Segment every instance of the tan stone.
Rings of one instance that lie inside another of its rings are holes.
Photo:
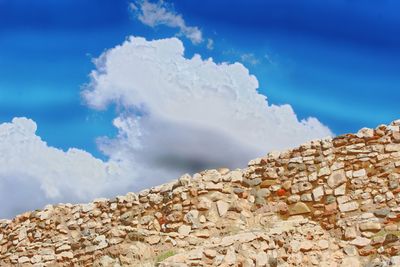
[[[178,233],[185,236],[189,235],[189,234],[191,231],[191,227],[188,225],[181,225],[178,229]]]
[[[212,249],[205,249],[203,252],[206,257],[210,258],[214,258],[218,255],[217,254],[216,250]]]
[[[150,244],[150,245],[154,245],[159,243],[161,239],[159,235],[154,235],[150,236],[146,238],[146,242]]]
[[[355,238],[357,237],[357,233],[355,228],[353,227],[346,227],[345,229],[344,236],[346,240],[350,240]]]
[[[343,184],[334,189],[334,195],[336,196],[340,196],[345,195],[346,189],[346,183],[343,183]]]
[[[327,180],[327,184],[333,189],[346,182],[347,180],[345,173],[343,170],[339,170],[341,171],[336,171],[331,174]]]
[[[304,214],[309,213],[311,212],[310,208],[305,203],[301,202],[297,202],[297,203],[290,206],[289,207],[289,211],[290,215]]]
[[[371,242],[371,240],[367,238],[361,237],[357,237],[349,243],[352,245],[354,245],[358,247],[364,247],[370,244]]]
[[[233,247],[229,247],[227,250],[227,252],[224,258],[223,262],[228,265],[234,265],[236,262],[236,255],[235,251]]]
[[[361,267],[361,264],[358,258],[359,257],[345,257],[342,261],[341,265],[339,266],[342,267]]]
[[[229,204],[227,202],[220,200],[219,201],[218,200],[216,204],[217,206],[218,212],[221,218],[222,217],[227,213],[227,212],[229,208]]]
[[[348,212],[356,210],[359,208],[359,204],[357,202],[353,201],[351,202],[350,202],[339,204],[339,210],[342,212]]]
[[[381,230],[382,227],[380,223],[376,222],[364,222],[366,223],[361,223],[359,226],[360,230],[363,231],[377,231]]]
[[[313,199],[316,201],[320,201],[324,195],[324,191],[323,186],[319,186],[312,190]]]

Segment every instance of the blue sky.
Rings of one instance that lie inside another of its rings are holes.
[[[400,3],[396,1],[272,1],[191,1],[165,1],[178,13],[182,15],[187,25],[196,26],[203,32],[204,42],[200,44],[193,44],[181,35],[187,57],[199,52],[203,58],[211,57],[218,62],[228,62],[241,61],[259,81],[261,93],[266,95],[271,104],[290,104],[299,118],[316,117],[336,134],[352,132],[364,126],[373,127],[381,123],[387,123],[399,117],[400,83]],[[34,119],[39,126],[38,134],[50,145],[65,149],[72,147],[82,148],[101,158],[94,141],[97,136],[114,136],[116,131],[111,122],[115,115],[113,109],[100,112],[87,108],[80,96],[81,87],[89,81],[88,75],[94,68],[91,59],[99,56],[102,52],[119,44],[129,35],[141,36],[151,39],[167,38],[176,35],[177,30],[164,26],[150,27],[137,20],[129,9],[129,1],[101,0],[62,0],[56,1],[0,0],[0,123],[10,121],[13,117],[22,116]],[[210,50],[205,46],[209,37],[214,43],[214,49]]]

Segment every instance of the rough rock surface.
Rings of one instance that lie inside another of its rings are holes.
[[[185,175],[175,181],[136,193],[131,193],[111,199],[97,199],[91,203],[76,205],[68,204],[50,205],[41,210],[23,213],[12,220],[0,220],[0,266],[204,266],[400,266],[400,140],[399,121],[394,121],[389,126],[381,125],[374,129],[362,129],[356,134],[350,134],[330,139],[313,141],[291,150],[280,153],[271,153],[262,158],[252,160],[246,169],[231,171],[227,169],[207,170],[192,176]]]

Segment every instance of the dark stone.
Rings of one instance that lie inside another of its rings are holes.
[[[384,239],[383,245],[387,245],[388,244],[393,243],[399,240],[399,239],[396,235],[392,234],[388,233],[390,234],[387,234],[385,237],[385,241]]]
[[[376,210],[373,212],[375,216],[380,217],[385,217],[390,213],[390,209],[387,208]]]

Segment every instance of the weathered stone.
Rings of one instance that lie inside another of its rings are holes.
[[[322,239],[318,241],[317,244],[319,249],[321,250],[325,250],[329,248],[329,241],[327,240]]]
[[[351,240],[357,237],[357,233],[355,228],[353,227],[346,227],[345,229],[344,236],[346,240]]]
[[[227,250],[227,252],[224,258],[223,262],[228,265],[234,265],[236,262],[236,255],[235,251],[233,247],[229,247]]]
[[[288,202],[291,203],[296,203],[300,201],[300,196],[295,194],[296,195],[290,195],[288,198]]]
[[[154,245],[159,243],[161,239],[159,235],[154,235],[150,236],[146,238],[146,242],[150,244],[150,245]]]
[[[329,168],[330,167],[324,167],[320,169],[318,173],[318,177],[324,176],[328,176],[327,175],[331,174],[331,172]]]
[[[361,237],[357,236],[359,237],[357,237],[351,241],[350,240],[350,244],[358,247],[364,247],[370,244],[371,242],[371,240],[367,238]]]
[[[343,170],[339,171],[336,171],[331,174],[327,180],[327,184],[333,189],[342,184],[346,182],[347,180],[347,179]]]
[[[229,204],[227,202],[220,200],[216,202],[217,206],[218,212],[221,218],[222,217],[227,213],[227,212],[229,208]]]
[[[256,196],[256,197],[265,199],[266,198],[270,196],[271,194],[270,190],[269,190],[265,188],[262,189],[258,190],[257,189]]]
[[[358,136],[356,137],[363,138],[370,138],[374,137],[374,129],[367,128],[364,128],[360,129],[356,135]]]
[[[345,257],[342,261],[341,265],[339,266],[344,267],[361,267],[361,264],[359,259],[357,258],[359,257]]]
[[[309,202],[313,201],[313,199],[311,193],[304,193],[306,194],[302,194],[300,198],[301,201],[305,202]]]
[[[31,261],[30,260],[28,257],[24,256],[19,258],[18,259],[18,263],[21,264],[27,263]]]
[[[353,201],[351,202],[350,202],[339,204],[339,210],[342,212],[348,212],[356,210],[359,208],[359,204],[357,202]]]
[[[400,144],[387,144],[385,147],[385,152],[395,152],[400,151]]]
[[[205,249],[203,252],[206,257],[211,258],[215,258],[217,256],[217,252],[213,249]]]
[[[267,188],[273,185],[277,184],[277,180],[265,180],[261,182],[260,187],[261,188]]]
[[[197,206],[197,209],[201,211],[202,210],[208,210],[212,207],[212,203],[211,200],[205,197],[201,197],[200,199],[199,197],[199,202]]]
[[[375,216],[380,217],[385,217],[390,213],[390,209],[386,208],[383,209],[377,210],[376,210],[373,212]]]
[[[366,223],[361,223],[359,226],[360,230],[363,231],[379,231],[382,227],[380,223],[374,222],[364,222]]]
[[[319,201],[323,198],[324,194],[324,191],[323,186],[319,186],[314,189],[313,189],[312,193],[314,200],[315,201]]]
[[[241,183],[243,179],[243,175],[242,172],[238,171],[232,171],[232,173],[231,171],[229,175],[231,179],[232,184],[233,183]]]
[[[20,228],[18,236],[18,239],[20,242],[26,238],[27,238],[27,233],[26,226],[25,228],[24,226]]]
[[[345,183],[337,187],[334,191],[334,195],[336,196],[340,196],[345,195],[346,191],[346,185]]]
[[[361,169],[356,171],[355,172],[354,170],[352,174],[353,178],[363,177],[367,174],[366,173],[365,169]]]
[[[187,225],[181,225],[178,229],[178,233],[185,236],[189,235],[189,234],[191,231],[191,227]]]
[[[216,184],[212,182],[206,182],[205,185],[205,189],[211,191],[221,191],[223,188],[223,184],[219,183]]]
[[[383,243],[385,245],[387,245],[391,243],[397,242],[399,239],[399,237],[397,235],[390,233],[386,235]]]
[[[301,202],[297,202],[297,203],[290,206],[289,207],[289,211],[290,215],[294,215],[310,213],[311,211],[309,207],[305,203]]]
[[[310,251],[313,247],[314,244],[312,244],[314,243],[308,240],[304,240],[306,241],[301,242],[300,249],[300,251],[305,252]]]
[[[266,252],[262,251],[260,252],[256,255],[256,266],[268,266],[268,256]]]

